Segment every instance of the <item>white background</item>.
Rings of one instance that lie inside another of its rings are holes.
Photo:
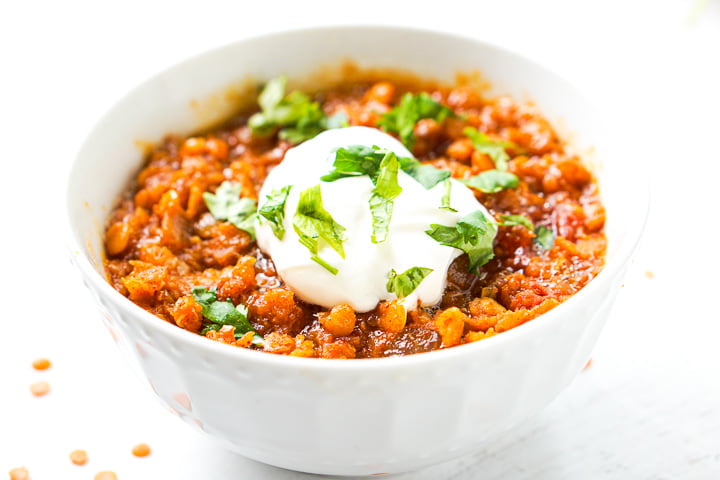
[[[224,451],[168,414],[125,366],[68,260],[62,240],[64,179],[76,149],[95,120],[122,94],[150,75],[194,53],[258,33],[292,27],[336,23],[408,24],[464,33],[507,46],[559,71],[601,102],[607,114],[616,117],[617,135],[625,140],[651,180],[653,200],[647,231],[610,321],[594,353],[594,363],[545,411],[473,455],[396,479],[587,479],[720,479],[720,315],[718,183],[720,179],[720,0],[461,2],[291,2],[139,2],[5,2],[0,5],[0,383],[0,479],[12,467],[27,465],[34,479],[90,479],[98,470],[115,470],[121,479],[308,479],[313,476],[270,468]],[[27,387],[37,380],[49,380],[53,391],[44,398],[32,398]],[[90,463],[80,468],[69,463],[68,453],[77,447],[88,450]],[[137,442],[149,442],[154,453],[144,460],[131,457],[130,450]],[[35,372],[29,364],[37,357],[49,357],[54,365],[48,372]]]

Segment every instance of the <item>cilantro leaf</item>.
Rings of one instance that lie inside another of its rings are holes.
[[[436,168],[431,165],[423,164],[414,158],[400,157],[400,168],[406,173],[412,177],[425,188],[429,189],[441,182],[451,177],[451,173],[449,171]]]
[[[315,262],[327,270],[332,274],[335,275],[337,274],[339,270],[335,267],[331,265],[317,255],[313,255],[312,257],[311,255],[311,260]]]
[[[466,127],[463,131],[464,135],[471,139],[474,149],[480,152],[487,154],[493,161],[497,170],[508,171],[508,162],[510,158],[505,149],[511,147],[515,147],[514,143],[501,140],[492,140],[485,134],[472,127]]]
[[[344,259],[345,255],[343,244],[343,233],[346,229],[334,220],[329,212],[323,208],[321,188],[319,184],[301,192],[298,205],[293,220],[293,227],[299,237],[300,243],[308,249],[313,256],[313,260],[320,264],[334,274],[338,272],[331,270],[325,262],[318,262],[319,242],[321,238]]]
[[[443,245],[450,246],[461,250],[469,255],[469,271],[475,270],[489,261],[494,256],[493,243],[497,231],[494,221],[488,219],[480,209],[461,218],[455,226],[447,226],[436,224],[430,224],[431,229],[424,232]]]
[[[495,169],[496,170],[488,170],[467,179],[461,179],[460,182],[468,186],[479,190],[486,193],[496,193],[509,188],[516,188],[519,184],[519,180],[517,176],[512,173]]]
[[[371,193],[369,201],[372,218],[372,225],[373,229],[372,238],[372,243],[382,243],[387,239],[389,228],[389,224],[391,220],[394,206],[394,199],[403,191],[398,182],[399,161],[393,152],[387,152],[380,164],[375,186]]]
[[[255,221],[256,217],[255,210],[256,204],[254,200],[252,202],[253,214],[242,217],[232,217],[227,220],[238,228],[242,230],[247,232],[250,236],[251,240],[255,240]],[[250,200],[248,199],[241,199],[244,200]]]
[[[222,326],[227,325],[235,327],[235,338],[239,338],[248,332],[255,332],[254,328],[247,318],[247,307],[242,304],[235,306],[229,301],[221,301],[217,300],[215,287],[210,289],[200,286],[192,287],[192,296],[202,307],[202,315],[211,324],[206,324],[201,332],[203,335],[210,330],[219,330]]]
[[[335,153],[336,154],[332,170],[320,179],[325,182],[332,182],[343,178],[368,175],[375,184],[379,172],[380,164],[385,157],[388,151],[375,146],[370,147],[361,145],[352,145],[344,148],[338,148]]]
[[[192,294],[195,300],[202,305],[209,304],[216,301],[216,294],[215,289],[208,289],[204,287],[193,287]]]
[[[285,95],[287,80],[285,76],[269,80],[257,99],[262,111],[251,116],[248,121],[253,135],[262,137],[269,136],[279,129],[279,137],[293,144],[299,143],[315,136],[319,133],[330,128],[336,128],[347,125],[347,116],[338,113],[329,119],[317,102],[312,101],[310,97],[303,93],[298,91]]]
[[[267,82],[264,88],[258,97],[258,103],[263,111],[272,111],[280,104],[285,94],[287,79],[285,76],[280,76]]]
[[[534,231],[535,235],[534,242],[546,250],[551,249],[554,245],[555,238],[555,234],[552,229],[541,225],[536,227]]]
[[[293,185],[288,185],[279,189],[272,190],[267,196],[267,200],[263,206],[258,210],[258,214],[269,221],[274,234],[278,239],[282,240],[285,233],[284,221],[285,215],[285,204],[290,191]]]
[[[208,319],[215,323],[222,324],[230,324],[237,327],[237,323],[246,321],[247,307],[240,305],[237,307],[228,301],[215,301],[207,306],[205,310],[204,316]]]
[[[342,128],[350,126],[349,119],[346,113],[341,111],[327,117],[325,124],[326,129],[331,129]]]
[[[353,145],[345,148],[337,148],[332,170],[320,179],[326,182],[332,182],[343,178],[363,176],[367,175],[375,186],[371,193],[369,202],[372,218],[373,231],[372,236],[373,243],[380,243],[386,241],[394,205],[394,199],[403,191],[398,182],[398,173],[400,166],[400,162],[395,154],[391,151],[374,146]]]
[[[408,269],[404,272],[398,275],[394,269],[389,272],[386,288],[389,293],[393,293],[399,298],[405,298],[418,288],[419,284],[434,270],[429,268],[415,266]]]
[[[200,334],[204,336],[210,331],[217,331],[221,329],[223,325],[220,325],[211,323],[209,324],[204,325],[200,332]],[[239,337],[235,336],[236,340]]]
[[[317,102],[311,101],[309,97],[302,92],[296,91],[286,97],[289,103],[288,116],[280,116],[280,126],[283,126],[279,132],[279,137],[293,144],[297,144],[314,137],[321,132],[327,129],[326,126],[327,117]]]
[[[209,211],[215,219],[228,221],[238,228],[247,232],[253,240],[255,237],[254,224],[257,206],[255,200],[247,198],[240,198],[241,186],[228,181],[225,181],[219,186],[214,194],[207,192],[203,193],[203,198]]]
[[[344,148],[338,148],[332,170],[321,178],[322,181],[330,182],[349,177],[368,175],[375,183],[381,163],[388,151],[375,146],[352,145]],[[426,165],[413,158],[407,157],[399,157],[400,169],[412,177],[425,188],[429,189],[451,176],[449,171],[438,169],[430,165]]]
[[[527,216],[523,215],[500,215],[501,222],[498,224],[501,226],[523,226],[529,230],[533,231],[534,227],[532,222]]]
[[[381,118],[377,121],[377,125],[381,127],[385,131],[398,134],[401,140],[408,148],[412,149],[415,141],[415,137],[413,132],[415,125],[419,120],[429,118],[433,119],[439,122],[450,116],[454,115],[453,111],[447,107],[433,100],[430,95],[424,92],[418,94],[414,94],[407,92],[401,99],[398,105],[393,108],[390,112],[383,114]]]
[[[452,183],[450,179],[446,179],[444,182],[444,191],[443,195],[441,199],[441,204],[440,209],[447,210],[453,212],[457,212],[457,210],[451,207],[450,203],[451,201],[451,197]]]

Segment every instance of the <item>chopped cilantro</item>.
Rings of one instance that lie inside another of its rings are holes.
[[[345,148],[337,148],[333,169],[321,178],[322,181],[331,182],[347,177],[368,176],[374,185],[369,202],[373,228],[372,239],[373,243],[380,243],[386,241],[394,205],[394,199],[403,191],[398,182],[398,173],[400,166],[400,162],[395,154],[391,151],[374,146],[351,145]]]
[[[318,103],[311,100],[309,96],[299,91],[294,91],[285,96],[287,80],[284,75],[268,81],[257,99],[262,111],[251,116],[248,123],[253,134],[261,137],[270,135],[279,129],[279,137],[288,141],[293,144],[300,143],[315,136],[319,133],[330,128],[335,128],[347,126],[347,117],[343,112],[329,117],[325,114]]]
[[[293,185],[289,185],[272,191],[267,196],[267,200],[263,206],[258,210],[258,214],[269,221],[273,232],[278,239],[282,240],[285,233],[284,221],[285,215],[285,204],[290,191]]]
[[[444,191],[443,195],[441,199],[441,205],[439,208],[453,212],[457,212],[457,210],[451,207],[450,203],[451,201],[451,197],[452,183],[450,179],[446,179],[444,182]]]
[[[340,111],[326,118],[325,127],[327,129],[333,129],[342,128],[350,126],[348,117],[346,113]]]
[[[342,178],[367,175],[375,182],[378,174],[381,162],[389,151],[375,146],[352,145],[344,148],[337,149],[333,169],[327,174],[321,178],[322,181],[331,182]],[[430,165],[426,165],[413,158],[407,157],[399,157],[400,168],[428,190],[451,176],[449,171],[438,169]]]
[[[370,147],[361,145],[352,145],[344,148],[338,148],[335,153],[335,158],[332,171],[320,178],[325,182],[332,182],[344,178],[368,175],[375,184],[380,167],[380,164],[389,151],[375,146]]]
[[[332,274],[335,275],[337,274],[339,270],[335,267],[331,265],[317,255],[313,255],[312,257],[311,255],[311,260],[315,262],[327,270]]]
[[[555,238],[555,234],[552,229],[541,225],[536,227],[534,231],[535,235],[534,242],[543,248],[543,249],[548,250],[552,248],[554,244]]]
[[[496,169],[504,171],[508,170],[508,162],[510,158],[506,151],[506,148],[515,147],[514,143],[501,140],[492,140],[485,134],[472,127],[466,127],[463,131],[464,135],[471,139],[474,149],[480,152],[487,154],[493,161]]]
[[[469,257],[469,271],[475,270],[489,261],[494,256],[493,241],[497,232],[494,221],[487,218],[483,211],[478,210],[461,218],[454,227],[436,224],[430,224],[431,229],[424,232],[443,245],[454,247],[467,253]]]
[[[488,170],[467,179],[461,179],[459,181],[470,187],[474,188],[486,193],[496,193],[509,188],[516,188],[519,184],[519,180],[517,176],[509,172],[493,169],[495,170]]]
[[[500,226],[523,226],[529,230],[533,231],[534,227],[532,222],[527,216],[523,215],[500,215]]]
[[[449,171],[436,168],[431,165],[423,164],[414,158],[400,157],[400,168],[406,173],[412,177],[425,188],[429,189],[441,182],[451,177],[451,173]]]
[[[318,256],[320,238],[324,241],[344,259],[343,234],[345,228],[334,220],[329,212],[323,208],[322,195],[320,185],[316,185],[301,192],[296,212],[293,219],[293,227],[299,237],[300,243],[308,249],[313,256],[311,258],[335,275],[338,270],[328,264]]]
[[[192,294],[195,300],[202,305],[209,304],[216,301],[216,294],[215,289],[208,289],[204,287],[193,287]]]
[[[530,219],[524,215],[501,215],[499,226],[513,226],[517,225],[522,226],[533,232],[534,234],[533,242],[542,248],[548,250],[554,246],[555,234],[552,229],[541,225],[535,227]]]
[[[372,238],[372,243],[382,243],[387,239],[389,228],[389,224],[391,220],[394,206],[394,199],[403,191],[398,182],[399,161],[393,152],[387,152],[380,164],[375,186],[371,193],[369,201],[372,218],[372,225],[373,229]]]
[[[422,119],[430,118],[440,122],[446,118],[454,114],[451,109],[435,101],[425,91],[418,94],[406,93],[401,99],[398,105],[393,108],[390,112],[383,114],[376,124],[386,131],[398,134],[401,140],[411,150],[415,142],[415,137],[413,131],[416,123]]]
[[[269,80],[258,97],[258,103],[263,111],[274,111],[281,103],[285,94],[287,79],[285,76],[282,76]]]
[[[214,194],[207,192],[203,193],[203,198],[210,212],[215,219],[228,221],[238,228],[247,232],[253,240],[255,238],[254,223],[256,216],[257,205],[255,200],[247,198],[241,198],[240,193],[241,187],[226,180],[219,186]]]
[[[248,332],[254,332],[255,330],[247,318],[247,307],[243,305],[234,305],[228,301],[221,301],[217,300],[215,287],[210,289],[200,286],[192,287],[192,296],[202,307],[202,315],[210,323],[206,324],[200,334],[204,334],[211,330],[219,330],[222,326],[229,325],[235,327],[235,338],[239,338]],[[262,341],[262,338],[257,333],[255,337]]]
[[[393,268],[389,273],[386,288],[389,293],[393,293],[399,298],[405,298],[418,288],[420,284],[433,270],[429,268],[415,266],[410,268],[401,274],[397,274]]]

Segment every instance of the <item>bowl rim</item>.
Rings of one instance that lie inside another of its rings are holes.
[[[206,353],[238,361],[260,363],[269,368],[339,372],[382,369],[401,370],[413,369],[428,362],[450,361],[459,357],[471,357],[480,351],[500,349],[517,337],[531,336],[538,328],[548,328],[562,320],[564,312],[583,302],[585,298],[594,294],[622,274],[642,236],[649,213],[650,195],[649,181],[637,181],[632,204],[627,207],[636,211],[631,217],[637,219],[624,232],[627,238],[621,248],[616,252],[612,262],[606,262],[602,270],[584,287],[558,306],[530,321],[482,341],[417,354],[376,358],[342,359],[307,358],[273,354],[222,344],[186,330],[163,320],[138,306],[112,287],[108,280],[93,267],[93,262],[84,254],[82,244],[75,234],[72,218],[71,183],[77,169],[78,161],[86,145],[103,123],[112,117],[116,109],[148,84],[159,77],[169,75],[207,55],[212,55],[246,42],[261,41],[306,33],[358,30],[410,33],[440,37],[456,41],[472,43],[493,50],[544,71],[570,87],[591,105],[596,105],[580,88],[553,69],[513,50],[485,39],[438,29],[400,25],[336,24],[277,30],[258,35],[248,36],[204,50],[159,70],[136,85],[114,101],[94,123],[76,151],[65,180],[65,241],[73,264],[78,268],[87,285],[129,313],[134,321],[140,321],[147,328]]]

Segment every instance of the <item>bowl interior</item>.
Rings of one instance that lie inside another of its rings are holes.
[[[422,76],[450,82],[457,72],[479,71],[491,84],[490,94],[508,94],[520,99],[531,99],[577,150],[588,157],[598,178],[608,214],[607,231],[609,245],[606,269],[624,262],[639,238],[645,207],[645,191],[637,195],[637,177],[628,173],[630,163],[605,134],[596,111],[584,96],[559,76],[522,57],[495,46],[462,37],[419,30],[384,27],[344,27],[293,31],[269,35],[232,44],[195,57],[159,74],[138,87],[121,100],[101,119],[82,147],[70,175],[67,198],[72,247],[97,275],[96,280],[104,281],[102,262],[104,222],[123,189],[141,166],[144,156],[144,145],[159,141],[168,133],[187,134],[225,118],[237,102],[229,87],[247,84],[249,78],[262,81],[284,73],[291,78],[301,78],[324,66],[338,65],[351,58],[360,68],[406,69]]]

